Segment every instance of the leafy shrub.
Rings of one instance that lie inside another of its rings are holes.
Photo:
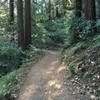
[[[0,11],[0,35],[4,34],[5,30],[6,27],[7,29],[7,15],[5,11]]]
[[[93,47],[100,47],[100,35],[99,34],[94,37],[92,43],[93,41]]]
[[[16,77],[16,71],[15,71],[11,73],[6,75],[7,76],[2,76],[4,77],[0,78],[0,100],[11,100],[10,97],[11,96],[11,92],[14,90],[16,82],[17,82]]]
[[[65,26],[63,22],[63,20],[66,20],[62,18],[63,19],[58,19],[42,23],[38,23],[37,25],[33,27],[33,44],[37,47],[42,47],[40,46],[45,47],[47,48],[48,46],[48,44],[53,46],[53,44],[58,43],[63,43],[66,36],[65,37],[66,31],[66,30]]]
[[[78,72],[78,68],[81,63],[82,65],[82,61],[77,59],[73,61],[69,64],[69,68],[72,74],[76,74]]]
[[[30,51],[26,51],[26,56],[28,57],[24,59],[22,64],[20,68],[9,73],[4,76],[3,75],[0,79],[0,100],[15,100],[16,96],[15,93],[16,95],[16,90],[20,89],[19,88],[19,84],[18,84],[20,80],[19,81],[19,77],[23,75],[28,69],[30,65],[31,64],[35,63],[37,59],[38,60],[43,54],[43,52],[39,50],[35,50],[35,49],[31,51],[29,52]]]
[[[45,47],[46,43],[48,40],[48,33],[46,29],[44,27],[42,23],[38,23],[37,25],[33,27],[33,36],[32,34],[33,41],[33,45],[37,47],[41,47],[39,48],[44,47]]]
[[[58,43],[62,43],[63,44],[64,43],[66,38],[67,38],[67,33],[66,35],[67,31],[68,27],[69,29],[68,24],[68,19],[67,21],[65,17],[58,19],[46,22],[45,24],[44,22],[45,29],[49,32],[48,35],[48,36],[53,42]]]
[[[14,44],[9,42],[2,38],[0,40],[0,72],[2,73],[6,73],[11,71],[19,67],[19,65],[20,65],[24,55],[24,52]]]
[[[92,34],[94,31],[96,27],[96,24],[92,21],[88,21],[83,18],[73,18],[73,19],[70,29],[71,36],[71,40],[72,44],[74,42],[79,42],[81,40],[85,40],[89,38],[91,35],[92,37]]]
[[[71,53],[72,55],[85,48],[86,46],[84,42],[78,42],[77,44],[73,45],[72,46],[70,51],[70,55]]]

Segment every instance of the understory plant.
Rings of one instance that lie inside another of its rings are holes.
[[[22,52],[21,48],[19,48],[16,46],[17,45],[8,41],[2,37],[0,39],[0,74],[5,74],[15,69],[19,68],[19,66],[20,66],[25,55],[23,51]]]

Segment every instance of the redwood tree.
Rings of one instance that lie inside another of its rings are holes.
[[[94,35],[96,31],[96,11],[95,0],[84,0],[84,6],[85,16],[86,20],[90,21],[91,27],[91,32],[92,34],[90,35]]]
[[[24,50],[24,29],[23,16],[23,0],[17,0],[17,25],[18,39],[18,46],[23,48]]]
[[[82,0],[75,0],[75,16],[77,17],[81,17],[82,11]]]
[[[48,17],[50,21],[51,19],[51,0],[49,0],[48,3]]]
[[[9,0],[9,21],[11,25],[14,21],[14,0]]]
[[[84,4],[85,18],[88,20],[95,21],[96,19],[96,13],[95,0],[84,0]]]
[[[29,48],[30,45],[32,41],[31,36],[31,0],[25,0],[25,47],[28,48]]]
[[[98,10],[98,19],[100,19],[100,0],[97,0]]]

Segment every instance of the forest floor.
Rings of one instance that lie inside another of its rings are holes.
[[[21,87],[21,88],[18,99],[16,100],[91,100],[89,99],[84,95],[82,95],[74,93],[72,83],[70,80],[70,75],[71,77],[70,72],[66,70],[66,66],[63,65],[65,64],[60,64],[59,57],[60,54],[56,52],[53,52],[49,51],[51,52],[46,52],[44,57],[38,61],[35,65],[32,66],[25,78],[22,86]],[[67,73],[65,72],[67,71]]]

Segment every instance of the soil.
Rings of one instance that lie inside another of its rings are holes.
[[[50,52],[46,52],[45,56],[41,59],[34,65],[31,68],[27,76],[26,75],[26,79],[23,84],[23,85],[20,90],[19,96],[17,100],[91,100],[89,99],[84,95],[82,95],[74,93],[72,82],[71,82],[69,77],[71,76],[68,70],[67,71],[67,67],[63,64],[60,64],[59,57],[59,53],[55,52],[54,52],[48,51]]]

